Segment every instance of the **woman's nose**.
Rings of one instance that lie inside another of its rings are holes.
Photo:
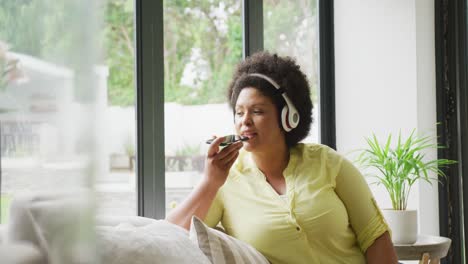
[[[246,125],[247,126],[252,124],[253,122],[250,114],[244,114],[241,121],[243,125]]]
[[[236,116],[235,121],[238,125],[251,125],[253,122],[251,118],[250,114],[246,113],[240,116]]]

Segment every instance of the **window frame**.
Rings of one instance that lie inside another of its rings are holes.
[[[442,263],[466,263],[465,257],[468,247],[465,241],[467,235],[468,219],[464,214],[463,206],[468,205],[468,195],[463,195],[468,192],[468,135],[468,91],[467,86],[468,82],[467,33],[467,0],[435,0],[435,38],[437,114],[439,144],[446,146],[446,148],[438,150],[438,157],[457,160],[459,164],[443,170],[447,173],[447,179],[441,179],[439,186],[439,219],[440,235],[451,238],[452,244],[446,259],[442,260]]]
[[[137,96],[136,113],[136,128],[137,142],[136,149],[137,201],[138,215],[158,219],[165,218],[165,190],[164,137],[164,74],[163,33],[163,1],[141,0],[136,0],[135,17],[136,33],[136,92]]]
[[[137,157],[136,162],[138,215],[162,220],[165,216],[165,202],[164,125],[164,58],[163,49],[164,45],[163,26],[163,1],[143,0],[136,0],[135,19],[136,31],[136,90],[137,98],[136,113]],[[336,149],[335,128],[335,103],[334,92],[335,88],[334,73],[334,42],[333,19],[333,0],[317,0],[319,5],[320,92],[320,137],[321,143]],[[242,12],[244,57],[263,49],[263,1],[249,0],[242,0]]]

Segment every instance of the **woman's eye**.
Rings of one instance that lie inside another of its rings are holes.
[[[253,113],[256,114],[261,114],[264,112],[260,110],[254,110]]]
[[[237,117],[238,116],[242,116],[243,114],[243,112],[236,112]]]

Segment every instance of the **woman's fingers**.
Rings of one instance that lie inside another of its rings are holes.
[[[215,138],[211,144],[208,150],[207,156],[210,157],[211,157],[218,153],[220,144],[225,140],[225,137],[218,137],[220,138]]]
[[[238,152],[241,147],[243,146],[242,142],[237,142],[228,146],[223,149],[216,155],[218,159],[224,159],[227,157],[231,156],[233,152]]]
[[[230,168],[232,164],[237,158],[239,154],[239,148],[234,148],[236,149],[232,151],[227,155],[221,159],[219,159],[220,164],[221,164],[229,169]],[[229,165],[230,163],[231,165]]]
[[[239,152],[235,152],[235,154],[231,157],[228,159],[226,159],[227,164],[226,165],[227,168],[231,168],[231,167],[234,163],[239,155]]]
[[[230,145],[224,148],[220,151],[207,157],[207,162],[214,168],[218,167],[216,168],[223,170],[228,170],[232,165],[238,157],[239,151],[242,146],[242,142],[237,142],[235,143]]]
[[[224,171],[222,174],[226,173],[230,168],[237,158],[239,154],[239,151],[243,144],[242,142],[236,142],[224,148],[219,151],[220,145],[225,139],[225,137],[221,137],[219,138],[215,138],[208,149],[206,162],[209,170],[214,172],[218,170]]]
[[[242,142],[237,142],[230,145],[226,147],[221,150],[219,150],[221,142],[222,142],[226,139],[224,137],[220,137],[215,139],[211,144],[207,153],[207,156],[205,160],[205,175],[209,181],[219,187],[223,185],[226,180],[229,173],[229,170],[239,155],[239,151],[242,146]]]

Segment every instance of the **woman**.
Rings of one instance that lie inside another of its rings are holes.
[[[246,141],[235,143],[220,150],[219,145],[225,138],[216,138],[208,149],[205,173],[202,181],[182,204],[170,213],[166,219],[189,230],[191,217],[195,215],[212,227],[221,222],[227,233],[250,244],[266,256],[271,263],[398,263],[389,234],[389,230],[363,177],[353,165],[330,148],[323,145],[297,143],[308,135],[312,121],[312,106],[308,82],[298,65],[289,57],[280,57],[264,51],[253,55],[238,65],[228,91],[228,98],[234,114],[236,134],[250,138]]]

